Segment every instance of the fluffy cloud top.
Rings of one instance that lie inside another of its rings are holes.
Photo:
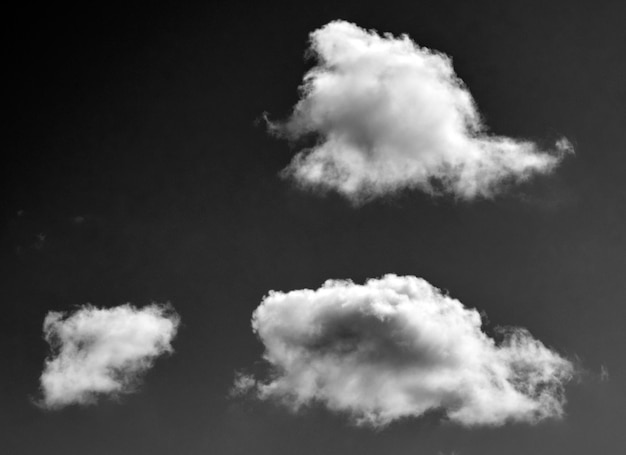
[[[361,286],[348,281],[329,280],[318,290],[297,290],[285,293],[272,291],[254,312],[251,325],[265,347],[265,360],[273,367],[269,379],[237,376],[235,388],[251,390],[262,399],[275,399],[295,409],[313,402],[322,403],[332,410],[347,413],[360,425],[383,426],[397,419],[420,416],[430,410],[443,410],[450,421],[465,425],[501,425],[508,421],[537,422],[546,418],[557,418],[563,415],[564,385],[573,375],[573,364],[535,339],[523,328],[507,329],[500,344],[481,331],[481,317],[475,309],[469,309],[418,277],[388,275],[380,279],[371,279]]]
[[[180,318],[168,307],[155,304],[139,309],[128,304],[108,309],[101,309],[87,305],[69,315],[58,312],[48,312],[43,325],[44,337],[52,347],[52,356],[46,360],[41,379],[41,386],[43,394],[42,406],[54,409],[73,404],[88,404],[95,403],[99,395],[115,395],[132,391],[142,373],[151,367],[156,357],[172,351],[171,342],[176,334]]]
[[[284,123],[270,123],[270,128],[281,135],[296,138],[313,134],[318,137],[317,145],[296,155],[284,173],[305,187],[337,191],[357,203],[405,188],[417,188],[430,194],[450,194],[463,199],[494,196],[506,183],[525,180],[537,173],[548,173],[557,165],[564,153],[573,150],[566,139],[558,140],[554,151],[544,152],[531,142],[487,134],[471,94],[454,72],[450,58],[443,54],[417,45],[406,36],[396,38],[389,34],[381,36],[344,21],[334,21],[310,34],[311,51],[319,63],[306,74],[301,88],[302,98],[296,105],[290,118]]]

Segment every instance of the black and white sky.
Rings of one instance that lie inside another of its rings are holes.
[[[5,10],[8,125],[4,149],[0,269],[0,454],[242,454],[613,455],[626,451],[626,329],[626,6],[620,1],[389,1],[248,4],[220,1],[162,5],[14,5]]]

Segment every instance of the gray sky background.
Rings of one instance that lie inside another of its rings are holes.
[[[12,7],[6,10],[10,117],[4,155],[0,271],[0,356],[0,452],[14,454],[326,454],[533,455],[619,454],[625,447],[626,368],[624,364],[626,305],[626,128],[626,52],[623,2],[518,1],[513,2],[389,1],[384,3],[347,1],[246,6],[227,2],[162,7],[131,5]],[[317,289],[328,278],[349,278],[359,283],[388,273],[421,277],[489,317],[488,331],[499,325],[525,327],[540,341],[583,366],[583,375],[568,386],[564,420],[469,429],[443,423],[438,415],[399,421],[380,431],[354,427],[346,418],[316,405],[295,415],[275,404],[227,397],[236,370],[262,370],[263,346],[249,327],[252,313],[269,290]],[[298,99],[302,76],[313,62],[304,58],[309,33],[336,18],[383,32],[406,33],[418,44],[450,54],[456,71],[472,93],[491,132],[551,145],[565,135],[577,151],[552,174],[521,185],[494,199],[465,202],[409,191],[356,208],[339,196],[301,191],[277,176],[299,148],[267,135],[261,115],[284,120]],[[172,355],[157,359],[137,393],[93,406],[44,411],[33,405],[48,348],[41,331],[48,311],[68,311],[88,302],[101,307],[171,302],[181,319]]]

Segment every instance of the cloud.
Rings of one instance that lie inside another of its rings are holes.
[[[497,426],[512,421],[535,423],[547,418],[560,418],[564,412],[564,386],[574,375],[573,364],[542,344],[522,328],[501,329],[502,340],[499,344],[481,330],[481,315],[474,309],[469,309],[419,277],[387,275],[380,279],[371,279],[361,286],[348,281],[328,280],[318,290],[270,291],[253,314],[251,327],[265,346],[264,358],[270,367],[269,377],[237,377],[236,389],[243,393],[250,390],[261,399],[279,401],[295,410],[312,403],[322,403],[330,410],[348,414],[356,424],[381,427],[401,418],[421,416],[430,411],[443,411],[450,421],[466,426],[481,425]]]
[[[322,190],[335,190],[357,204],[407,188],[416,188],[432,195],[448,194],[466,200],[482,197],[493,197],[508,184],[528,180],[532,175],[550,173],[566,153],[574,151],[571,144],[566,138],[558,139],[553,151],[543,151],[532,142],[488,134],[470,92],[454,72],[450,58],[444,54],[416,45],[406,34],[398,38],[388,34],[381,36],[344,21],[334,21],[310,34],[310,53],[317,58],[317,65],[305,74],[300,99],[286,122],[269,122],[270,130],[291,139],[314,135],[318,140],[317,145],[298,152],[283,174],[304,187]]]
[[[128,304],[108,309],[102,309],[87,305],[69,315],[59,312],[48,312],[43,325],[44,337],[51,347],[52,355],[45,361],[45,367],[40,379],[43,396],[40,406],[55,410],[71,404],[94,404],[100,395],[117,395],[131,392],[143,373],[151,367],[155,358],[163,354],[172,352],[171,341],[175,337],[180,320],[178,315],[168,306],[153,304],[140,309]]]
[[[246,395],[256,387],[256,380],[251,376],[242,372],[236,372],[234,382],[229,392],[229,397],[237,397]]]
[[[610,380],[610,376],[608,368],[604,365],[601,365],[600,373],[599,377],[601,382],[607,382]]]

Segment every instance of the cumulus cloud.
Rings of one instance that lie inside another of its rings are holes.
[[[131,392],[143,373],[151,367],[155,358],[163,354],[172,352],[171,341],[175,337],[179,323],[179,316],[168,306],[154,304],[141,308],[128,304],[104,310],[88,305],[69,315],[61,312],[48,312],[43,325],[44,337],[51,347],[52,353],[45,363],[45,367],[40,379],[43,396],[40,405],[54,410],[71,404],[94,404],[100,395],[116,395]]]
[[[302,97],[286,122],[269,122],[270,130],[292,139],[313,135],[318,139],[317,145],[299,152],[282,173],[305,187],[337,191],[356,203],[407,188],[416,188],[432,195],[449,194],[462,199],[493,196],[509,183],[524,181],[534,175],[551,172],[566,153],[573,150],[569,140],[561,138],[551,151],[544,151],[532,142],[488,134],[470,92],[454,72],[450,58],[443,54],[417,45],[407,36],[380,35],[344,21],[334,21],[310,34],[310,52],[317,60],[317,65],[306,74],[301,89]]]
[[[321,403],[331,410],[348,414],[357,424],[382,427],[397,419],[420,416],[430,411],[443,412],[450,421],[463,425],[501,425],[509,421],[536,423],[542,419],[562,417],[565,400],[564,385],[574,376],[573,364],[532,337],[527,330],[520,328],[501,329],[501,341],[497,342],[482,331],[480,314],[445,294],[422,279],[411,276],[387,275],[380,279],[371,279],[361,286],[350,281],[328,280],[318,290],[271,291],[253,313],[252,327],[265,347],[264,358],[271,368],[268,377],[238,376],[234,387],[242,392],[251,391],[261,399],[278,401],[294,409],[313,403]]]

